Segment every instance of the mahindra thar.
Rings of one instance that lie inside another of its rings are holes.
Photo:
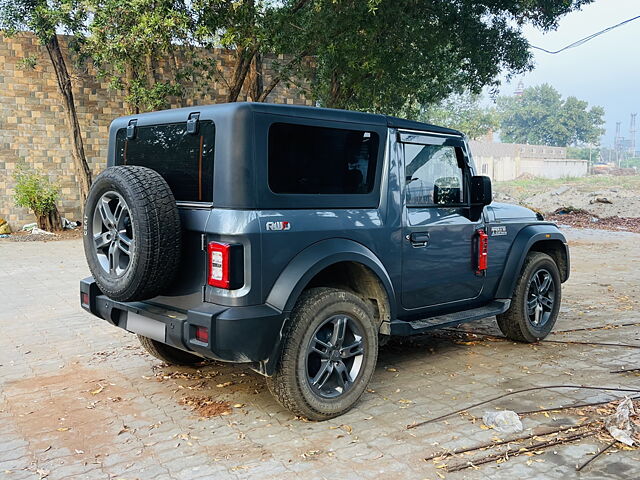
[[[569,276],[569,255],[566,239],[556,226],[527,208],[493,202],[490,178],[477,175],[465,135],[455,130],[387,116],[338,110],[256,103],[233,103],[139,114],[116,119],[110,126],[107,167],[92,184],[84,214],[84,248],[92,277],[80,281],[81,307],[112,325],[137,334],[146,351],[169,364],[191,365],[206,359],[247,363],[264,377],[275,398],[292,411],[315,421],[335,417],[349,410],[364,392],[375,368],[379,344],[395,335],[406,336],[493,316],[506,337],[519,342],[535,342],[547,336],[554,325],[561,303],[561,285]]]

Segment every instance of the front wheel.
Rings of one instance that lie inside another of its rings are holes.
[[[549,255],[539,252],[530,252],[525,260],[520,277],[517,281],[510,309],[503,314],[497,316],[498,325],[503,334],[510,339],[521,342],[532,343],[544,339],[551,331],[556,321],[561,301],[561,280],[557,265]]]
[[[363,393],[374,371],[378,352],[378,334],[371,306],[359,297],[349,292],[331,288],[313,288],[303,293],[292,314],[291,323],[284,341],[284,348],[276,373],[267,379],[267,386],[281,404],[293,412],[311,420],[324,420],[336,417],[350,410]]]

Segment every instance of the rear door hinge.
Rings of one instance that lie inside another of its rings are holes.
[[[189,114],[187,122],[187,133],[191,135],[193,135],[197,134],[198,130],[199,122],[199,117],[200,113],[198,112],[194,112]]]
[[[133,119],[129,121],[126,131],[126,134],[127,140],[133,140],[136,136],[137,119]]]

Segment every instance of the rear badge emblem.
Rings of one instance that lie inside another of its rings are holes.
[[[498,226],[496,227],[491,227],[491,236],[502,236],[507,235],[507,227],[505,226]]]
[[[265,226],[267,231],[283,231],[290,230],[291,226],[290,222],[286,221],[280,221],[278,222],[267,222]]]

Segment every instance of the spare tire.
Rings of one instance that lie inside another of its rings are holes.
[[[94,180],[87,199],[84,216],[84,248],[89,268],[100,290],[110,298],[119,301],[136,301],[151,298],[163,292],[173,279],[177,270],[181,252],[181,233],[179,213],[171,189],[159,173],[149,168],[137,166],[116,166],[108,168]]]

